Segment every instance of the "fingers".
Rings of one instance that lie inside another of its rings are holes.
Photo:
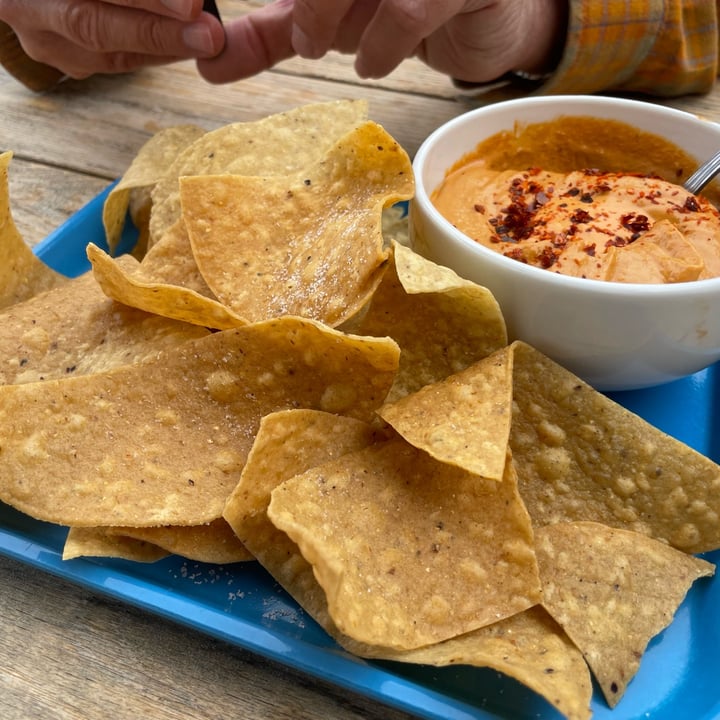
[[[146,66],[166,64],[182,59],[175,56],[149,55],[140,53],[124,52],[99,53],[81,48],[59,36],[48,34],[43,37],[37,37],[42,49],[31,56],[39,58],[41,62],[51,63],[68,77],[75,79],[83,79],[97,73],[113,74],[129,72]],[[63,58],[55,62],[54,58]]]
[[[196,19],[200,14],[202,10],[203,4],[202,0],[104,0],[104,2],[124,7],[142,10],[186,21]]]
[[[426,37],[433,33],[467,4],[464,0],[446,0],[439,2],[424,0],[295,0],[291,36],[292,47],[299,56],[318,59],[331,49],[347,53],[356,52],[356,70],[361,77],[380,77],[388,74],[406,58],[411,56]]]
[[[131,52],[162,56],[192,56],[197,53],[208,54],[219,51],[222,47],[222,29],[217,21],[206,14],[190,23],[118,4],[92,1],[70,3],[70,12],[58,13],[49,26],[56,33],[82,48],[99,52]],[[65,3],[53,3],[60,6]]]
[[[202,12],[202,0],[56,0],[52,2],[0,2],[0,16],[13,27],[24,49],[33,59],[56,67],[71,77],[80,78],[96,73],[125,72],[145,64],[159,64],[181,59],[213,56],[223,49],[225,37],[221,24],[209,14]],[[178,13],[195,19],[184,21],[177,18]]]
[[[424,40],[460,11],[466,3],[462,0],[446,0],[442,2],[419,2],[411,0],[383,0],[378,6],[376,12],[369,21],[357,49],[355,67],[357,73],[362,77],[383,77],[393,70],[405,59],[411,56]]]
[[[295,54],[308,58],[318,58],[333,49],[348,53],[357,53],[356,68],[360,75],[380,77],[392,71],[401,61],[415,52],[425,37],[433,32],[464,5],[463,0],[446,0],[442,3],[413,0],[277,0],[226,26],[226,46],[221,54],[211,59],[198,61],[198,68],[203,77],[211,82],[222,83],[244,78],[265,70]]]
[[[302,57],[314,59],[322,57],[333,45],[344,18],[349,10],[354,4],[354,0],[295,0],[293,12],[292,45],[295,52]]]
[[[197,60],[198,71],[207,81],[215,83],[223,83],[249,77],[269,68],[295,54],[291,42],[293,0],[279,0],[228,24],[225,29],[226,43],[223,52],[213,58]]]

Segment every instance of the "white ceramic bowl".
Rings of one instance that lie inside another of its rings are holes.
[[[551,120],[559,116],[591,116],[619,120],[669,139],[698,160],[708,158],[720,148],[720,126],[690,114],[642,101],[592,96],[549,96],[511,100],[469,111],[441,126],[426,139],[415,156],[416,194],[410,205],[410,237],[413,247],[421,254],[492,290],[503,311],[511,340],[521,338],[601,390],[636,389],[660,384],[694,373],[720,360],[720,278],[666,285],[630,284],[565,276],[515,261],[478,244],[459,231],[435,209],[428,197],[443,178],[448,168],[483,140],[518,123],[526,124]]]

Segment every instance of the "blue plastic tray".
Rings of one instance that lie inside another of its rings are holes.
[[[516,682],[491,670],[464,667],[428,668],[393,663],[367,662],[343,652],[256,562],[217,567],[173,557],[148,565],[123,561],[80,559],[63,562],[61,556],[66,529],[36,521],[0,504],[0,552],[91,589],[122,600],[415,715],[434,720],[486,720],[500,718],[518,720],[557,720],[561,717],[549,704]],[[592,702],[594,718],[612,720],[675,720],[682,718],[714,720],[720,716],[720,577],[695,583],[671,626],[651,642],[638,673],[618,706],[611,711],[597,691]],[[691,377],[656,389],[615,394],[615,399],[665,431],[720,462],[720,367],[716,366]],[[89,268],[84,251],[89,240],[104,247],[101,212],[107,189],[38,246],[37,255],[66,275],[75,276]],[[131,229],[122,241],[129,247],[135,240]],[[705,556],[720,564],[720,550]]]

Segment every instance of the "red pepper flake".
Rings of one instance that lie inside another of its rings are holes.
[[[538,261],[541,267],[547,269],[553,266],[557,262],[558,258],[558,252],[551,247],[547,245],[538,256]]]
[[[486,210],[485,206],[481,205],[483,204],[476,203],[475,205],[474,203],[473,209],[477,212],[481,214],[485,214]]]
[[[591,215],[584,209],[577,209],[570,218],[573,223],[585,223],[589,222],[593,219]]]
[[[525,256],[524,251],[520,248],[514,248],[503,252],[504,256],[527,264],[527,259]]]
[[[631,231],[636,237],[641,233],[648,231],[650,226],[648,217],[641,214],[629,213],[622,216],[621,221],[622,226]],[[633,239],[637,239],[635,236]]]
[[[592,257],[595,257],[596,251],[596,245],[597,244],[593,243],[584,247],[583,249],[586,254]]]
[[[698,212],[700,209],[700,207],[696,197],[691,195],[687,197],[683,206],[683,209],[690,212]]]
[[[526,238],[531,235],[533,228],[532,220],[533,218],[533,211],[523,202],[522,195],[518,197],[513,197],[511,204],[502,210],[504,216],[499,219],[499,223],[497,227],[497,232],[502,236],[506,236],[508,241],[518,241]]]
[[[619,236],[615,236],[613,239],[609,239],[605,244],[605,248],[614,247],[622,247],[626,246],[629,242],[628,240]]]

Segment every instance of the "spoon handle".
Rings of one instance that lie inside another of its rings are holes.
[[[720,171],[720,150],[714,156],[704,163],[683,183],[683,187],[691,193],[696,194],[700,192]]]

